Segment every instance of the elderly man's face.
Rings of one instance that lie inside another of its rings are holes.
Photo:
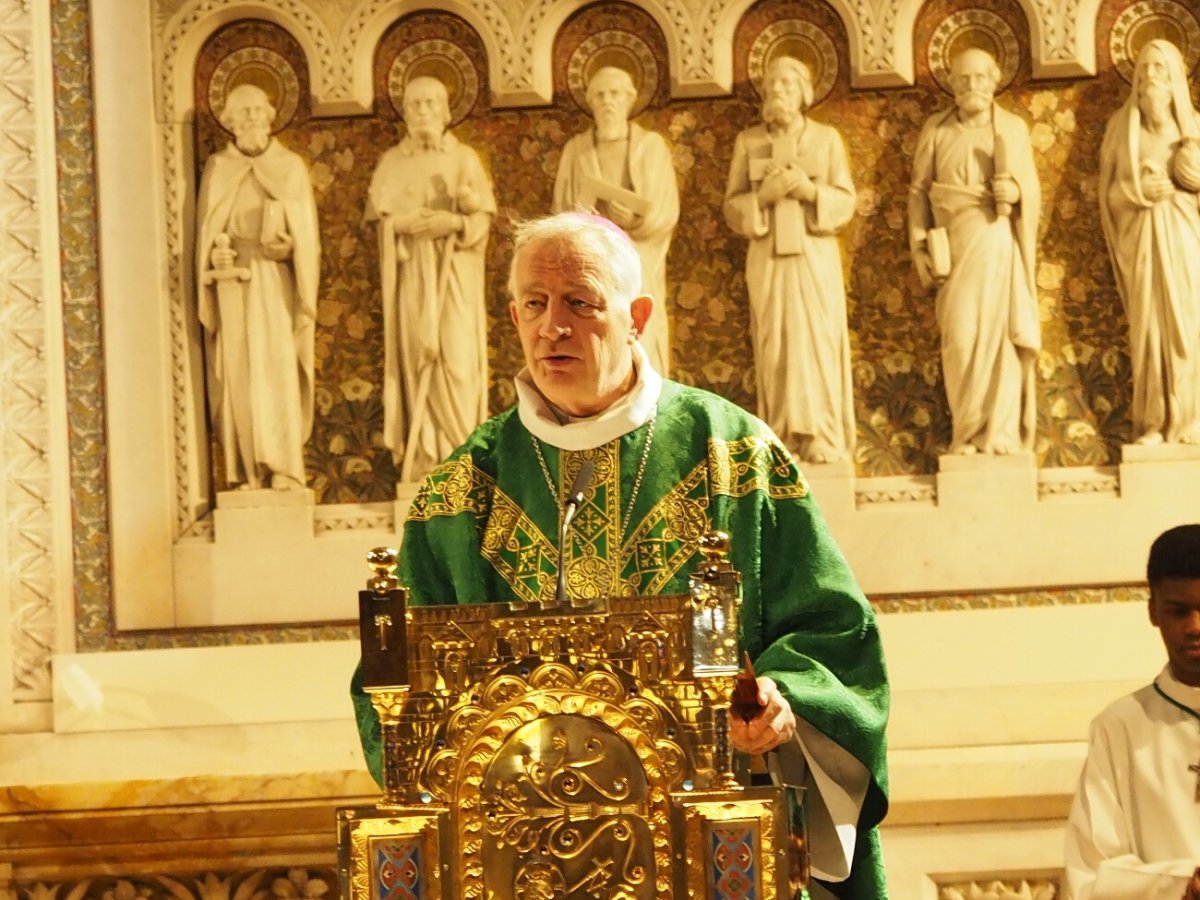
[[[440,136],[449,120],[446,99],[441,87],[431,79],[416,79],[406,87],[403,103],[405,122],[410,132],[421,136]]]
[[[634,101],[634,95],[629,84],[618,72],[601,72],[594,77],[588,87],[587,99],[594,118],[599,122],[607,124],[626,123]]]
[[[1151,109],[1162,109],[1172,101],[1170,86],[1171,82],[1170,69],[1165,55],[1156,47],[1149,47],[1140,54],[1136,64],[1139,95],[1139,102],[1143,108],[1143,112],[1147,112]]]
[[[789,67],[773,66],[765,74],[763,82],[763,117],[768,124],[789,121],[801,111],[803,103],[803,83],[798,73]]]
[[[950,77],[950,82],[955,94],[955,100],[960,112],[967,114],[976,114],[990,107],[993,101],[996,84],[994,76],[993,62],[984,53],[966,51],[954,60]]]
[[[612,299],[607,281],[580,259],[575,248],[557,243],[544,242],[523,247],[515,263],[515,298],[510,304],[510,315],[517,328],[528,367],[537,388],[556,407],[574,417],[590,416],[607,408],[631,389],[635,379],[632,344],[647,320],[652,303],[648,297],[637,298],[632,305]]]
[[[244,152],[257,153],[266,148],[270,138],[270,130],[275,113],[266,94],[261,90],[246,88],[237,88],[230,94],[222,115],[222,120],[234,134],[236,146]]]

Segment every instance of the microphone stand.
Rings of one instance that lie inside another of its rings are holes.
[[[557,574],[555,598],[556,605],[563,605],[566,600],[565,561],[565,552],[568,529],[578,508],[583,503],[584,493],[594,475],[595,463],[588,459],[583,461],[564,504],[561,516],[558,535]]]

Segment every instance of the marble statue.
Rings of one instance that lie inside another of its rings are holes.
[[[643,292],[655,298],[655,307],[640,339],[652,366],[662,375],[668,374],[670,351],[667,308],[666,259],[674,228],[679,218],[679,195],[670,150],[663,136],[628,121],[637,93],[632,77],[622,68],[602,67],[588,81],[587,98],[595,126],[571,138],[563,149],[554,185],[553,211],[588,210],[608,218],[626,231],[634,241],[643,265]]]
[[[1035,246],[1041,201],[1028,127],[1023,120],[993,102],[1001,74],[995,60],[984,50],[968,49],[953,59],[950,78],[956,105],[929,118],[920,134],[914,159],[908,209],[910,247],[919,277],[927,288],[937,283],[936,313],[941,335],[942,368],[952,421],[951,453],[1003,455],[1032,450],[1036,428],[1035,365],[1040,339],[1035,273]]]
[[[856,195],[842,138],[836,130],[805,115],[813,100],[812,80],[806,65],[790,57],[778,57],[770,63],[763,77],[762,124],[740,132],[735,143],[724,202],[725,221],[734,232],[749,239],[746,273],[757,378],[758,413],[801,461],[829,463],[852,458],[855,442],[851,365],[844,280],[837,234],[849,223],[855,211]]]
[[[1189,94],[1187,72],[1180,52],[1174,44],[1161,39],[1148,42],[1138,54],[1129,99],[1109,120],[1101,150],[1099,197],[1102,223],[1116,278],[1129,321],[1133,387],[1132,416],[1136,444],[1200,443],[1200,136],[1200,121]]]
[[[306,476],[303,449],[312,429],[315,321],[320,263],[320,244],[314,195],[306,162],[270,135],[275,111],[265,91],[247,83],[231,89],[220,115],[220,123],[235,136],[233,142],[207,159],[198,196],[197,270],[199,283],[198,310],[206,341],[208,400],[214,430],[222,449],[226,482],[251,490],[268,485],[281,490],[304,487]]]
[[[422,76],[409,81],[402,96],[406,135],[380,158],[369,186],[366,221],[377,221],[384,320],[384,440],[399,468],[401,482],[413,482],[451,453],[487,416],[488,398],[485,287],[485,252],[496,207],[492,183],[476,151],[459,141],[447,128],[451,117],[447,89],[439,79]]]

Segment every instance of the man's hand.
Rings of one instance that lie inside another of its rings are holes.
[[[433,239],[441,238],[461,231],[463,218],[460,214],[445,210],[436,210],[424,209],[409,228],[409,232],[413,237]]]
[[[798,188],[800,180],[801,173],[794,169],[781,169],[774,166],[770,166],[756,194],[760,206],[772,206],[779,200]]]
[[[763,676],[757,679],[761,710],[748,723],[736,716],[730,716],[730,742],[735,749],[748,753],[761,753],[769,751],[790,740],[795,735],[796,721],[792,709],[771,678]]]
[[[263,244],[263,255],[268,259],[278,262],[285,260],[291,255],[293,247],[293,242],[290,236],[283,232],[276,234],[276,239]]]
[[[1200,900],[1200,867],[1197,867],[1194,872],[1182,896],[1182,900]]]
[[[1150,202],[1155,203],[1169,198],[1174,194],[1176,189],[1169,175],[1158,168],[1144,170],[1141,179],[1141,185],[1143,193]]]
[[[1019,185],[1010,175],[1000,174],[993,179],[992,188],[994,199],[997,203],[1006,203],[1011,207],[1019,202],[1021,195]]]
[[[927,249],[922,246],[913,251],[913,260],[919,280],[923,288],[928,289],[934,286],[938,281],[933,272],[933,266],[931,257]]]
[[[796,174],[797,185],[789,192],[789,196],[804,202],[814,202],[817,195],[817,188],[815,184],[807,173],[797,168],[793,170]]]
[[[213,269],[227,269],[233,267],[237,255],[230,245],[229,237],[221,233],[218,238],[210,255],[210,261]]]
[[[627,231],[631,231],[642,224],[642,217],[627,206],[623,206],[619,203],[608,202],[603,204],[605,213],[614,223]]]

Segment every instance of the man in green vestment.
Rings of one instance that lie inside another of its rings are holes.
[[[762,711],[747,723],[731,716],[731,743],[745,753],[775,752],[789,782],[806,784],[814,885],[810,896],[878,900],[887,894],[876,827],[887,810],[886,723],[890,697],[876,619],[832,537],[791,456],[764,422],[713,394],[664,380],[651,367],[637,340],[654,304],[643,292],[639,257],[631,240],[609,221],[580,213],[564,213],[524,224],[517,233],[509,282],[511,309],[527,365],[516,377],[518,405],[482,424],[458,450],[424,479],[405,524],[398,573],[414,605],[545,599],[555,595],[558,521],[563,501],[585,459],[596,467],[564,548],[567,591],[576,597],[686,593],[688,575],[698,561],[697,538],[709,528],[732,534],[731,561],[744,578],[740,640],[755,662]],[[380,724],[356,674],[352,689],[368,766],[381,782]]]

